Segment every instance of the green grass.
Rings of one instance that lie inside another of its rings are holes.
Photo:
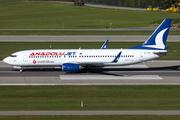
[[[180,18],[180,13],[164,12],[157,12],[141,11],[121,10],[111,9],[95,8],[83,6],[74,6],[73,4],[69,4],[52,2],[24,2],[26,3],[12,4],[0,4],[0,28],[3,29],[61,29],[63,25],[65,30],[66,29],[81,29],[102,28],[102,25],[101,20],[103,20],[103,28],[109,28],[110,26],[110,22],[112,23],[112,27],[116,28],[135,27],[146,27],[157,22],[160,23],[166,18],[173,18],[173,22],[179,22]]]
[[[38,116],[39,115],[35,116],[0,116],[0,119],[3,120],[30,120],[28,119],[33,120],[121,120],[119,119],[124,120],[179,120],[180,118],[180,116],[178,115],[75,115],[77,116],[73,115],[69,115],[53,116],[55,115],[51,116],[47,115],[43,116]]]
[[[16,31],[2,30],[4,31],[0,31],[0,35],[150,35],[154,32],[152,31],[38,31],[40,30],[36,31]],[[171,31],[170,30],[169,35],[180,35],[180,31]]]
[[[0,60],[4,59],[6,57],[15,52],[23,50],[38,49],[50,49],[50,44],[52,47],[52,49],[77,49],[80,47],[83,49],[98,49],[102,46],[103,42],[0,42]],[[167,46],[170,46],[169,51],[177,51],[174,53],[168,53],[168,55],[161,58],[159,59],[162,60],[180,60],[180,42],[167,42]],[[107,48],[108,49],[122,49],[120,48],[126,49],[124,48],[129,48],[142,44],[142,42],[109,42]]]
[[[27,0],[0,0],[0,3],[10,3],[21,2],[25,2]]]
[[[27,111],[30,110],[47,110],[45,111],[52,110],[180,110],[180,103],[179,105],[180,97],[179,98],[180,90],[180,86],[0,86],[0,97],[1,95],[0,104],[0,111],[23,110]],[[84,106],[82,109],[79,105],[82,100],[84,102]]]

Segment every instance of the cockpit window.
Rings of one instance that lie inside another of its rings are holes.
[[[10,57],[17,57],[17,55],[10,55]]]

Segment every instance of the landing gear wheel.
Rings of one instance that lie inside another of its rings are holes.
[[[88,74],[90,72],[90,68],[91,67],[87,66],[86,65],[85,70]]]

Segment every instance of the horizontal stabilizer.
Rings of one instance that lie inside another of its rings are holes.
[[[160,54],[167,53],[167,51],[163,52],[157,52],[159,51],[155,52],[152,53],[156,54]]]

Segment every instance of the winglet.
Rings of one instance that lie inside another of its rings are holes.
[[[100,49],[106,49],[107,45],[109,40],[106,40],[106,41],[102,46]]]
[[[119,62],[118,61],[122,52],[119,52],[119,53],[116,57],[112,62],[113,63]]]

